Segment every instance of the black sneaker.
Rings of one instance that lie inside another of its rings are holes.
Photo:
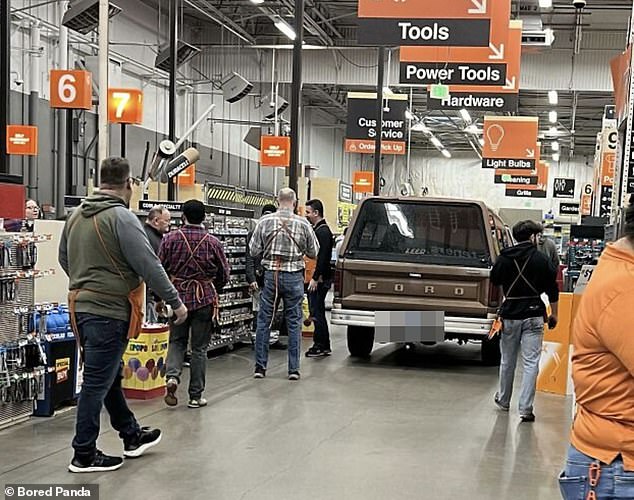
[[[530,413],[522,415],[520,415],[521,421],[522,422],[526,423],[530,423],[535,422],[536,418],[534,414],[535,413],[530,412]]]
[[[119,469],[123,464],[123,459],[120,457],[109,456],[104,454],[99,450],[97,450],[94,459],[89,463],[83,462],[77,458],[73,458],[68,468],[69,471],[75,473],[87,473],[98,472],[113,471]]]
[[[509,407],[502,404],[496,395],[494,398],[494,402],[496,405],[501,411],[508,412],[510,408]]]
[[[257,379],[261,379],[265,378],[266,374],[266,369],[265,369],[260,366],[256,366],[254,373],[254,378]]]
[[[191,361],[192,355],[191,353],[187,353],[184,358],[183,365],[183,367],[187,367],[187,368],[191,367]]]
[[[288,379],[291,381],[299,381],[300,379],[300,373],[298,372],[291,372],[290,374],[289,372]]]
[[[124,440],[124,456],[128,458],[135,458],[139,457],[152,447],[160,443],[162,436],[160,429],[151,429],[148,427],[143,427],[138,435],[133,440],[127,441]]]
[[[331,351],[330,350],[322,349],[321,347],[313,346],[305,353],[305,356],[311,358],[322,357],[330,355]]]

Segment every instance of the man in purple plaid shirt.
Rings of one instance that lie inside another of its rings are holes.
[[[230,268],[221,243],[207,231],[203,225],[205,214],[204,204],[197,200],[189,200],[182,207],[185,226],[164,236],[159,251],[159,257],[166,271],[179,293],[181,299],[191,313],[182,325],[170,324],[170,336],[167,360],[167,381],[165,401],[168,406],[174,406],[178,403],[176,394],[191,333],[191,345],[192,351],[188,407],[195,408],[206,406],[207,402],[203,396],[205,385],[207,350],[211,337],[214,319],[218,312],[218,294],[229,280]]]

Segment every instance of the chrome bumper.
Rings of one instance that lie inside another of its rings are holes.
[[[445,316],[445,335],[449,334],[470,335],[478,337],[488,335],[494,319],[493,314],[488,318],[472,318],[449,316]],[[331,312],[331,323],[335,325],[368,327],[375,328],[375,313],[372,311],[350,310],[341,308],[334,305]]]

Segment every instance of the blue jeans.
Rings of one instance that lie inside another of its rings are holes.
[[[331,285],[329,281],[318,283],[317,288],[314,292],[309,292],[308,297],[310,312],[313,320],[314,328],[314,333],[313,337],[314,345],[320,348],[330,350],[331,348],[329,329],[326,317],[326,311],[325,300]]]
[[[120,438],[125,440],[135,437],[141,429],[134,415],[128,406],[121,387],[122,371],[122,357],[128,345],[127,333],[129,323],[122,321],[85,313],[76,313],[77,323],[83,350],[84,369],[83,374],[83,384],[80,392],[76,416],[76,430],[72,445],[75,451],[75,457],[84,462],[92,461],[96,451],[96,444],[100,429],[100,414],[104,404],[109,414],[112,427],[119,432]]]
[[[298,272],[279,272],[277,288],[277,296],[284,301],[284,313],[288,330],[288,373],[298,372],[300,365],[300,347],[302,323],[302,304],[304,296],[304,271]],[[266,271],[257,322],[255,353],[255,360],[256,366],[266,369],[268,362],[270,327],[272,321],[276,296],[276,281],[274,272]]]
[[[595,463],[600,465],[600,473],[598,483],[594,488],[597,500],[609,500],[634,499],[634,472],[624,472],[622,457],[618,457],[609,465],[603,464],[589,456],[582,453],[570,445],[565,469],[560,476],[559,480],[562,497],[566,500],[586,500],[589,493],[592,489],[589,483],[589,470],[591,465]]]
[[[539,370],[539,361],[541,356],[544,331],[544,321],[542,317],[534,317],[522,320],[503,319],[503,327],[500,344],[501,354],[500,377],[500,387],[496,397],[502,406],[509,407],[511,400],[516,366],[519,352],[521,351],[523,363],[523,373],[519,407],[520,416],[532,413],[536,389],[536,383]]]

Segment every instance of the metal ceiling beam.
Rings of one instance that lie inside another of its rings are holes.
[[[207,0],[184,0],[184,3],[188,5],[204,16],[210,19],[219,25],[224,29],[226,29],[244,41],[252,45],[256,43],[255,38],[235,22],[214,6]]]

